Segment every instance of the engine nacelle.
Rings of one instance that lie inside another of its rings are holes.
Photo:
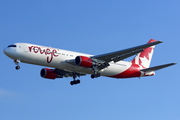
[[[75,64],[79,66],[86,67],[88,67],[89,68],[93,66],[93,62],[91,58],[83,56],[77,56],[75,59]]]
[[[55,69],[50,69],[50,68],[43,68],[43,69],[41,69],[40,73],[41,77],[43,77],[43,78],[47,78],[47,79],[55,79],[55,78],[60,78],[60,75],[59,74],[57,74],[57,72],[55,71]],[[61,78],[62,78],[62,77]]]

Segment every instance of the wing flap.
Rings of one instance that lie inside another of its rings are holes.
[[[112,61],[117,62],[126,58],[130,57],[143,51],[145,51],[143,49],[139,49],[139,50],[134,51],[124,54],[120,55],[116,57],[112,58]]]

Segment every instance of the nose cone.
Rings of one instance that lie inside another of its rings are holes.
[[[14,58],[16,55],[16,53],[14,49],[9,47],[8,47],[3,50],[3,51],[5,55],[13,59],[14,59]]]
[[[13,45],[9,45],[8,47],[3,50],[4,54],[12,59],[17,59],[17,58],[19,54],[17,52],[17,47],[14,43]]]
[[[6,48],[3,50],[4,54],[8,55],[9,51],[8,48]]]

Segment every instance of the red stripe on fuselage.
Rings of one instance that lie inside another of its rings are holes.
[[[129,68],[123,72],[113,76],[109,76],[109,77],[118,78],[127,78],[136,77],[140,77],[141,76],[140,67],[140,66],[136,64],[133,64],[129,67],[131,68]]]

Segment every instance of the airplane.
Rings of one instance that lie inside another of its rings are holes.
[[[82,76],[85,76],[86,74],[90,74],[92,79],[102,76],[114,78],[130,78],[137,77],[139,78],[145,76],[151,76],[155,75],[155,71],[177,64],[175,63],[171,63],[157,66],[153,67],[150,67],[151,60],[154,52],[155,45],[162,43],[162,41],[158,41],[153,39],[149,39],[148,43],[134,47],[104,54],[97,55],[93,55],[81,53],[70,51],[38,45],[26,43],[17,43],[10,45],[3,51],[5,55],[14,60],[16,70],[20,69],[20,62],[37,65],[48,67],[49,68],[42,68],[40,72],[41,77],[54,80],[54,79],[59,78],[67,77],[71,77],[74,79],[69,83],[72,85],[79,84],[80,80],[75,78]],[[136,55],[132,61],[124,61],[124,59]]]

